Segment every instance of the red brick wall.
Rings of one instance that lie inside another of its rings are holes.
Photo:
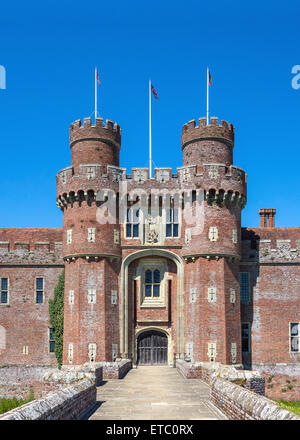
[[[209,361],[208,354],[208,343],[216,343],[217,354],[216,361],[224,363],[232,363],[231,352],[231,342],[237,343],[237,354],[236,363],[241,363],[240,331],[239,285],[237,281],[238,274],[236,263],[228,263],[226,259],[222,258],[218,260],[208,260],[204,258],[200,258],[194,263],[188,263],[185,268],[185,278],[186,282],[185,287],[185,338],[186,342],[193,342],[194,361]],[[216,287],[216,301],[212,303],[208,302],[208,287]],[[189,303],[190,288],[197,287],[197,298],[195,303]],[[230,301],[230,287],[236,288],[236,303],[231,305]]]
[[[0,364],[23,364],[56,365],[56,360],[54,353],[49,353],[48,330],[51,326],[49,321],[48,302],[50,298],[53,298],[54,289],[63,268],[55,267],[0,267],[0,277],[8,277],[10,285],[9,305],[0,305],[0,323],[6,330],[6,349],[0,352]],[[35,299],[35,277],[44,277],[44,304],[36,304]],[[23,355],[23,345],[28,345],[29,355]]]
[[[251,364],[267,363],[265,364],[285,363],[289,364],[300,363],[300,353],[289,353],[289,322],[300,322],[300,272],[299,267],[300,259],[297,255],[297,248],[300,238],[300,228],[249,228],[243,231],[244,244],[242,271],[250,273],[251,286],[250,295],[250,303],[246,305],[242,304],[242,322],[248,322],[252,323],[251,342],[251,353],[244,356],[244,362]],[[283,242],[283,249],[281,243],[276,240],[290,240],[290,242]]]

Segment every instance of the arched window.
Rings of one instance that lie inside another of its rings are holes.
[[[160,271],[157,269],[152,270],[148,269],[145,272],[145,298],[159,298],[160,296],[160,286],[161,280]]]

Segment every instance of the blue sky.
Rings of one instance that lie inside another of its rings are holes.
[[[55,174],[61,169],[69,165],[71,157],[68,142],[69,125],[74,120],[92,115],[94,103],[94,67],[98,66],[101,82],[99,104],[101,116],[118,122],[122,129],[121,165],[130,171],[134,166],[148,166],[148,80],[150,76],[159,96],[159,101],[153,100],[152,113],[153,160],[157,166],[172,166],[174,171],[183,163],[180,142],[182,125],[191,119],[205,116],[206,94],[206,66],[210,68],[213,80],[211,91],[211,114],[234,124],[236,131],[234,164],[245,169],[248,175],[248,203],[243,212],[243,226],[259,226],[258,208],[277,208],[276,226],[300,226],[299,166],[300,152],[299,129],[300,91],[292,88],[292,66],[300,64],[299,43],[299,2],[252,1],[246,4],[236,1],[152,1],[148,4],[138,1],[84,2],[72,1],[19,2],[1,5],[0,18],[0,64],[6,68],[8,88],[0,91],[1,202],[0,213],[0,227],[62,227],[62,213],[56,206]]]

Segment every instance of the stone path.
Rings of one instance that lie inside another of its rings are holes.
[[[95,411],[88,419],[92,420],[208,420],[227,419],[209,400],[209,388],[203,381],[196,379],[185,379],[176,369],[165,366],[141,366],[136,369],[131,369],[123,380],[109,380],[97,388],[97,403],[98,407]]]

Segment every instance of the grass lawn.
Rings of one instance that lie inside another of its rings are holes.
[[[29,398],[24,400],[19,400],[15,398],[11,399],[0,399],[0,414],[2,414],[10,410],[20,406],[33,400],[34,400],[34,395],[32,390],[30,393],[30,394]]]
[[[276,403],[277,403],[279,407],[283,408],[295,413],[295,414],[300,415],[300,401],[291,401],[277,400]]]

